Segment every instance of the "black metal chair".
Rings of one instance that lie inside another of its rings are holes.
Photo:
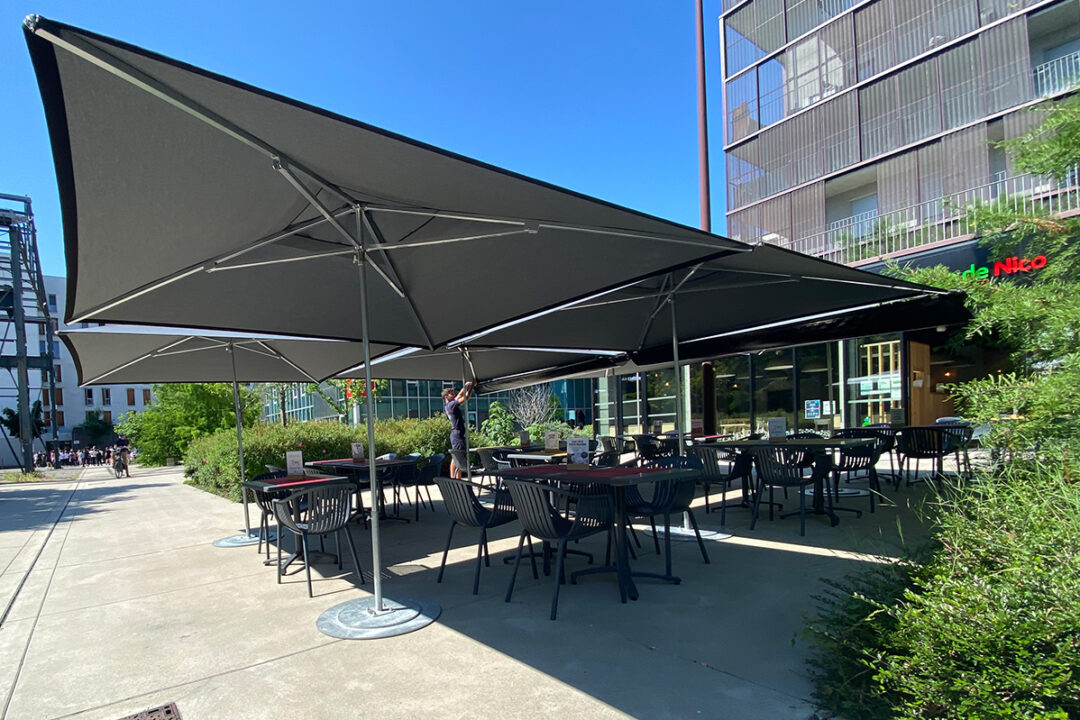
[[[971,476],[971,466],[969,449],[973,438],[975,429],[973,425],[966,421],[960,420],[954,423],[946,423],[938,422],[950,436],[950,443],[955,454],[957,474],[966,473]]]
[[[784,447],[755,447],[752,451],[754,463],[757,470],[758,486],[750,529],[754,530],[759,514],[759,510],[766,486],[769,492],[770,520],[773,520],[773,491],[775,487],[798,489],[800,501],[800,511],[781,515],[781,519],[796,514],[800,515],[800,535],[805,536],[806,496],[806,488],[820,482],[823,488],[827,488],[826,480],[831,469],[831,461],[827,455],[819,455],[810,475],[806,476],[798,463],[804,453]],[[831,512],[832,506],[832,493],[825,491],[823,494]],[[832,524],[837,522],[834,516]]]
[[[508,479],[503,482],[510,493],[523,528],[519,541],[514,569],[505,598],[510,603],[526,538],[535,538],[545,542],[557,542],[554,591],[550,619],[556,620],[560,587],[564,579],[563,568],[568,542],[611,530],[614,516],[614,506],[610,494],[596,494],[586,495],[546,484],[520,480]]]
[[[700,459],[702,463],[703,473],[700,483],[703,485],[705,494],[705,514],[719,509],[721,513],[721,526],[726,522],[726,509],[730,504],[723,498],[718,506],[710,508],[709,501],[709,493],[711,485],[720,484],[724,498],[733,480],[743,480],[744,501],[738,504],[738,507],[748,507],[746,500],[752,479],[752,457],[745,453],[737,453],[709,447],[694,446],[687,449],[688,455]],[[721,465],[727,465],[726,471]]]
[[[887,456],[890,464],[890,470],[889,477],[894,484],[898,487],[899,481],[898,469],[900,465],[900,459],[897,444],[897,435],[898,429],[889,423],[874,423],[867,426],[851,429],[873,430],[881,435],[884,441],[879,447],[883,456]]]
[[[901,472],[904,476],[906,486],[919,482],[919,461],[930,460],[935,471],[934,479],[941,478],[943,470],[943,458],[953,452],[953,437],[946,428],[938,426],[904,427],[897,436],[897,447],[901,462]],[[912,459],[915,461],[914,480],[910,472]],[[896,480],[896,486],[899,487],[899,474]]]
[[[832,468],[833,480],[833,497],[839,502],[839,485],[841,473],[848,473],[867,472],[869,478],[868,485],[871,513],[875,512],[875,495],[880,495],[880,485],[876,465],[880,457],[880,435],[874,434],[861,436],[874,440],[873,443],[841,449],[838,454]],[[861,511],[833,504],[833,511],[841,510],[852,511],[861,515]],[[859,437],[854,434],[847,437]]]
[[[650,435],[639,434],[632,436],[638,463],[643,464],[657,459],[663,456],[663,450],[658,440],[654,437]]]
[[[478,594],[480,575],[482,565],[490,566],[487,540],[488,530],[515,521],[518,516],[513,506],[509,492],[501,488],[496,491],[491,504],[481,503],[478,496],[480,492],[485,492],[489,489],[479,483],[445,477],[437,477],[433,480],[438,486],[446,508],[452,520],[436,583],[441,583],[454,531],[458,525],[480,529],[473,589],[473,595]],[[533,561],[534,576],[539,577],[536,573],[535,561]]]
[[[507,460],[501,460],[495,457],[494,452],[492,448],[478,448],[476,452],[481,464],[484,479],[490,484],[495,484],[499,481],[497,479],[499,471],[509,468],[512,464]]]
[[[279,470],[261,474],[242,484],[246,491],[251,491],[254,500],[261,512],[259,527],[259,540],[257,552],[261,553],[264,541],[266,548],[266,559],[270,560],[270,536],[269,532],[270,518],[274,516],[273,499],[282,495],[283,491],[275,493],[253,485],[251,483],[287,477],[287,473],[283,468]]]
[[[302,550],[307,580],[308,596],[313,598],[308,547],[309,537],[336,533],[338,567],[342,568],[340,548],[340,532],[345,534],[361,584],[365,582],[363,573],[352,537],[348,530],[348,524],[351,517],[351,498],[357,486],[353,481],[331,483],[295,491],[283,498],[273,500],[273,507],[279,527],[286,527],[298,536]],[[282,543],[278,542],[278,563],[280,568]],[[282,574],[278,571],[278,584]]]
[[[414,520],[418,523],[420,515],[420,508],[423,502],[421,490],[427,495],[427,503],[430,510],[435,511],[434,505],[430,493],[430,487],[435,484],[435,479],[442,471],[442,467],[445,460],[445,454],[438,453],[428,458],[426,464],[420,469],[415,482],[415,496],[417,501],[414,505]]]
[[[670,577],[672,573],[670,526],[671,515],[685,512],[693,528],[704,563],[709,564],[710,560],[691,506],[696,494],[697,484],[703,472],[702,461],[696,457],[671,456],[658,459],[644,466],[654,468],[677,468],[697,471],[698,476],[685,479],[659,481],[652,484],[652,496],[646,501],[638,486],[627,487],[625,491],[625,507],[628,518],[648,518],[652,529],[655,548],[658,555],[660,550],[655,518],[658,514],[664,517],[666,575]]]
[[[395,516],[400,516],[400,508],[403,495],[405,503],[412,505],[413,501],[409,496],[409,488],[416,487],[420,472],[419,464],[423,457],[421,453],[410,453],[404,457],[414,460],[414,464],[409,465],[396,466],[388,476],[392,486]]]

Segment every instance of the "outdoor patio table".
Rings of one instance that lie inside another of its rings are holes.
[[[504,469],[498,473],[501,477],[528,480],[539,480],[605,487],[611,491],[615,500],[617,526],[615,535],[616,565],[585,569],[571,574],[571,582],[575,582],[578,576],[608,572],[616,572],[621,602],[626,603],[628,598],[636,601],[639,596],[634,577],[644,577],[664,580],[677,584],[682,581],[678,577],[645,572],[633,572],[630,568],[627,543],[627,521],[625,499],[626,488],[630,486],[684,478],[697,477],[698,473],[689,469],[619,467],[607,468],[569,469],[565,466],[540,465],[528,467]]]
[[[740,452],[749,452],[755,448],[772,447],[783,447],[822,456],[831,451],[864,446],[875,442],[873,438],[806,438],[804,439],[788,439],[770,440],[766,439],[750,440],[725,440],[705,443],[701,446],[725,450],[732,450]],[[832,525],[838,524],[839,518],[825,507],[824,496],[825,489],[823,480],[819,479],[814,484],[812,509],[814,514],[826,514],[830,517]]]
[[[529,465],[542,464],[553,464],[565,461],[567,454],[565,450],[538,450],[534,451],[510,453],[506,455],[506,459],[519,465],[525,464]]]
[[[312,461],[306,462],[304,466],[316,469],[325,469],[340,472],[358,482],[356,495],[358,507],[358,513],[363,514],[365,511],[360,494],[360,487],[370,485],[369,478],[369,463],[366,459],[358,461],[351,458],[341,458]],[[387,515],[385,509],[385,500],[380,486],[377,493],[372,487],[373,502],[378,504],[379,520],[395,520],[408,523],[410,519],[395,515]],[[403,457],[394,459],[376,460],[375,464],[378,469],[404,467],[418,462],[415,458]]]
[[[283,477],[248,481],[243,484],[247,487],[283,497],[293,490],[304,489],[323,484],[335,483],[350,479],[343,476],[310,477],[303,475],[290,475]],[[299,559],[303,562],[297,546],[279,566],[279,574],[286,575],[285,570],[295,561]],[[300,520],[300,509],[298,505],[295,509],[296,518]],[[268,564],[276,561],[267,561],[263,564]],[[310,552],[308,554],[326,554]]]

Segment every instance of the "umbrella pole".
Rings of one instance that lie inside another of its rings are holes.
[[[683,442],[682,408],[682,399],[681,369],[678,351],[678,336],[676,322],[676,311],[674,297],[670,301],[671,312],[673,359],[675,380],[675,403],[676,407],[675,418],[675,427],[677,439],[677,454],[681,456],[686,454]]]
[[[315,623],[322,634],[345,639],[371,639],[397,636],[427,626],[440,616],[441,608],[437,603],[419,598],[397,596],[385,603],[382,592],[379,534],[379,508],[375,458],[374,403],[372,396],[369,332],[369,315],[366,278],[368,260],[364,246],[364,224],[363,209],[357,205],[355,209],[359,241],[355,258],[359,266],[363,347],[366,389],[366,403],[369,458],[368,465],[371,494],[372,569],[374,596],[348,600],[325,611]]]
[[[471,463],[469,455],[469,427],[467,410],[468,400],[466,396],[464,413],[463,414],[465,429],[465,468],[467,481],[472,482],[471,469]],[[463,391],[466,383],[466,359],[464,350],[459,349],[462,366],[462,375]]]
[[[369,485],[371,493],[371,519],[372,569],[374,588],[374,606],[373,611],[377,613],[386,611],[383,601],[381,577],[381,555],[379,521],[380,510],[378,500],[379,489],[375,459],[374,404],[373,399],[369,337],[369,316],[366,279],[367,269],[367,259],[362,250],[358,257],[360,277],[361,315],[366,389],[365,394],[366,420],[368,440],[368,453]]]
[[[235,347],[231,341],[228,346],[231,360],[233,375],[233,394],[237,433],[239,468],[239,474],[241,482],[241,492],[243,505],[245,526],[245,534],[251,537],[249,510],[247,498],[247,491],[242,484],[246,481],[242,434],[243,424],[236,368]]]

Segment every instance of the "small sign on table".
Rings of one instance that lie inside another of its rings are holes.
[[[291,476],[300,476],[304,475],[304,468],[302,451],[288,451],[286,454],[286,466],[287,474]]]
[[[768,440],[773,441],[786,439],[787,430],[786,417],[775,417],[767,419]]]
[[[558,431],[547,431],[545,434],[545,450],[559,450],[559,436]]]
[[[531,439],[530,434],[528,430],[522,430],[519,434],[519,442],[522,447],[526,447],[531,445]]]
[[[353,461],[360,462],[364,460],[364,444],[361,442],[351,443],[351,456]]]
[[[579,436],[569,436],[566,441],[567,459],[567,467],[574,469],[582,469],[588,466],[589,458],[589,441],[587,437]]]

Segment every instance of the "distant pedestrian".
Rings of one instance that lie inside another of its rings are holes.
[[[461,390],[455,393],[454,388],[448,388],[443,391],[442,396],[444,400],[444,410],[451,423],[451,431],[450,435],[451,449],[462,452],[466,462],[468,450],[466,440],[466,430],[465,421],[460,406],[470,398],[474,387],[474,382],[467,382]],[[464,470],[456,465],[456,461],[452,459],[450,469],[451,478],[460,478],[464,476]]]

